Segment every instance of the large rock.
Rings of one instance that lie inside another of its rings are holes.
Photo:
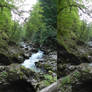
[[[62,79],[58,82],[57,86],[58,84],[58,92],[92,92],[92,86],[91,88],[92,82],[92,67],[88,64],[82,64],[76,67],[78,68],[72,73],[65,77],[61,78]]]
[[[24,61],[23,54],[24,53],[22,49],[17,45],[16,44],[12,45],[14,44],[10,45],[9,43],[9,45],[3,41],[4,42],[0,42],[0,65],[8,65],[14,63],[20,63]],[[2,43],[2,44],[1,45],[1,43]]]
[[[11,64],[13,65],[5,66],[0,66],[0,92],[29,92],[33,91],[31,92],[36,92],[36,87],[37,81],[36,82],[37,78],[37,74],[32,71],[28,69],[26,69],[22,66],[15,64]],[[36,83],[34,83],[35,81]]]
[[[66,49],[65,46],[61,45],[58,45],[58,49],[59,47],[58,51],[57,66],[58,71],[56,72],[59,74],[57,74],[59,78],[65,76],[66,76],[67,73],[64,72],[67,70],[65,66],[66,65],[70,65],[68,66],[74,65],[74,66],[78,65],[82,63],[88,63],[92,62],[90,58],[89,60],[89,56],[91,53],[91,51],[89,52],[88,53],[89,49],[85,47],[75,47],[75,48],[71,46],[71,48],[70,46],[71,50],[69,49]]]

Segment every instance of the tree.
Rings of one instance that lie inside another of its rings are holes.
[[[57,22],[56,21],[56,19],[52,20],[54,19],[51,17],[50,18],[48,17],[52,14],[47,14],[48,11],[49,12],[50,11],[49,8],[47,12],[44,10],[44,6],[43,8],[44,4],[42,2],[38,2],[34,7],[31,13],[30,12],[30,16],[28,20],[25,24],[26,34],[26,39],[28,36],[28,39],[31,38],[29,39],[35,43],[37,43],[41,45],[46,44],[48,44],[48,41],[50,45],[50,39],[55,39],[56,37],[56,29],[55,26],[57,25],[53,26],[53,23]],[[48,23],[48,20],[49,22],[51,23]],[[54,22],[50,22],[50,21],[52,21]],[[45,13],[46,12],[46,16]]]
[[[26,34],[26,38],[29,40],[31,40],[35,42],[40,42],[41,40],[41,33],[43,29],[44,31],[45,24],[42,20],[43,15],[41,14],[43,11],[42,7],[40,7],[40,3],[39,2],[34,6],[33,10],[30,14],[30,16],[28,20],[25,24]]]
[[[19,35],[20,33],[22,28],[21,27],[18,23],[12,20],[12,16],[11,11],[17,10],[17,8],[14,4],[14,0],[1,0],[0,5],[0,40],[6,40],[4,41],[9,42],[11,40],[16,42],[15,39],[17,38],[18,41]]]
[[[57,28],[57,0],[39,0],[41,3],[41,7],[43,7],[44,12],[42,13],[44,17],[43,18],[44,23],[45,22],[47,26],[49,25],[55,27],[53,28]]]

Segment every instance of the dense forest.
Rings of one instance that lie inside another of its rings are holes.
[[[20,15],[22,15],[20,14],[24,12],[22,11],[19,12],[17,8],[19,8],[15,6],[13,1],[10,1],[10,5],[8,1],[4,1],[4,0],[2,1],[4,2],[0,3],[1,9],[0,18],[1,22],[0,20],[0,26],[1,34],[2,34],[0,38],[2,39],[0,40],[6,40],[7,42],[12,41],[17,43],[22,40],[24,39],[27,40],[31,40],[36,43],[38,43],[42,45],[42,44],[46,44],[46,40],[47,42],[50,37],[50,39],[55,41],[56,39],[56,34],[57,22],[56,18],[57,18],[56,2],[55,0],[53,1],[51,0],[48,4],[48,1],[41,1],[41,0],[35,5],[34,6],[32,12],[30,12],[30,17],[26,20],[25,20],[24,24],[21,25],[17,22],[19,21],[12,20],[12,16],[11,11]],[[53,17],[49,17],[51,16],[53,15]],[[52,7],[49,6],[52,5]],[[38,34],[39,32],[39,36]]]
[[[29,11],[21,10],[20,7],[23,7],[26,0],[1,0],[0,3],[0,92],[92,92],[92,86],[91,88],[92,82],[92,20],[92,12],[91,14],[92,8],[91,9],[92,4],[92,0],[37,0],[37,1],[32,7]],[[23,18],[23,13],[29,13],[29,17],[25,18]],[[14,19],[13,16],[17,16],[17,19]],[[19,7],[18,5],[19,2]]]

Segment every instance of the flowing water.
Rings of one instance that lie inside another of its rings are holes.
[[[92,47],[92,41],[89,41],[88,44],[90,47],[91,49]],[[89,66],[92,66],[92,63],[90,63]],[[92,56],[88,56],[88,57],[92,57]]]
[[[43,51],[40,51],[40,50],[36,53],[32,54],[32,56],[28,59],[27,59],[21,64],[25,67],[31,69],[36,72],[40,72],[41,70],[35,66],[35,62],[38,62],[42,59],[43,55]]]
[[[92,41],[89,41],[88,44],[91,48],[92,46]]]

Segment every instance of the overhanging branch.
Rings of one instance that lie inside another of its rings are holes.
[[[81,5],[76,3],[77,4],[71,4],[67,6],[63,7],[58,10],[58,14],[61,14],[59,13],[65,9],[72,7],[75,7],[80,9],[84,12],[83,8],[84,9],[88,9],[85,7],[83,6],[85,5]]]

